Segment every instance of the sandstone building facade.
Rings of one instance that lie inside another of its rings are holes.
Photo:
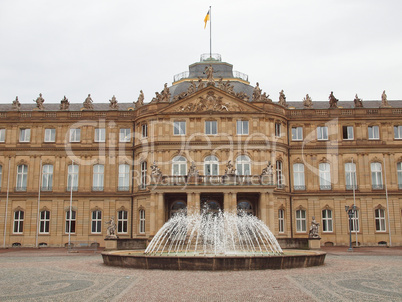
[[[90,94],[83,104],[70,104],[65,97],[60,104],[47,104],[40,94],[36,105],[20,104],[17,98],[11,105],[0,105],[0,243],[4,246],[63,246],[69,241],[96,241],[103,247],[108,220],[114,216],[119,238],[151,238],[172,215],[181,210],[199,211],[207,204],[210,210],[236,211],[240,209],[255,215],[265,222],[278,238],[307,238],[312,217],[318,222],[322,245],[347,245],[349,241],[349,224],[345,206],[357,205],[357,212],[352,221],[352,239],[362,245],[402,245],[402,101],[387,101],[384,91],[382,100],[376,101],[338,101],[331,92],[330,101],[315,102],[307,95],[303,102],[287,102],[283,90],[279,95],[279,102],[273,101],[257,86],[250,86],[246,75],[233,71],[232,66],[218,58],[203,58],[190,66],[189,71],[176,76],[171,87],[166,87],[146,104],[142,93],[135,103],[118,103],[114,96],[108,104],[93,103]]]

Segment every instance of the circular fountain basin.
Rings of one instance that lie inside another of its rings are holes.
[[[104,264],[111,266],[117,266],[141,269],[181,270],[220,270],[254,270],[277,269],[299,268],[323,265],[325,259],[326,253],[321,251],[301,250],[285,250],[282,255],[262,254],[230,255],[209,255],[200,254],[194,255],[190,253],[180,253],[156,255],[148,255],[141,251],[133,251],[126,250],[122,251],[106,251],[102,253]]]

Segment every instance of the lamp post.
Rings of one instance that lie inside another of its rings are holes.
[[[353,251],[352,244],[352,218],[354,217],[356,210],[356,206],[354,205],[351,207],[350,207],[347,205],[345,205],[345,211],[347,212],[349,220],[349,238],[350,242],[349,246],[348,251]]]

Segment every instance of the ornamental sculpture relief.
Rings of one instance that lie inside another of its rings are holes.
[[[227,175],[231,176],[235,175],[236,168],[234,168],[233,163],[232,165],[231,160],[229,160],[227,164],[227,166],[225,170],[225,175]]]
[[[253,102],[272,102],[272,100],[268,98],[270,96],[265,93],[267,92],[262,93],[262,89],[259,87],[259,83],[257,81],[256,85],[253,90],[252,99]]]
[[[200,96],[197,101],[187,103],[179,107],[176,111],[179,112],[199,112],[208,111],[223,112],[228,111],[226,112],[233,111],[244,111],[241,107],[231,102],[223,102],[222,97],[215,95],[214,91],[209,91],[206,96]]]
[[[213,65],[210,65],[205,67],[204,74],[206,74],[207,80],[207,86],[215,86],[215,81],[213,77],[214,70],[212,66]]]
[[[355,96],[354,103],[355,108],[362,108],[363,106],[362,99],[358,98],[358,97],[357,93]]]
[[[135,102],[135,109],[136,109],[144,105],[144,94],[142,90],[140,90],[140,92],[139,96],[137,100],[137,102]]]
[[[162,93],[155,92],[155,96],[152,100],[151,102],[159,103],[162,102],[169,102],[170,100],[171,94],[169,88],[167,87],[167,83],[164,84],[164,89],[160,92]]]
[[[18,112],[21,108],[21,105],[18,99],[18,96],[16,96],[16,98],[12,103],[12,109],[14,110],[18,110]]]
[[[44,105],[43,104],[45,100],[42,98],[42,94],[40,93],[38,98],[35,100],[32,101],[36,102],[37,105],[36,105],[39,110],[43,110],[44,109]]]
[[[335,98],[335,97],[332,91],[331,92],[329,98],[330,109],[331,108],[335,108],[339,107],[337,105],[337,103],[339,100]]]
[[[66,97],[65,95],[64,98],[61,100],[60,105],[60,110],[68,110],[70,105],[70,104],[67,98]]]
[[[117,110],[118,108],[118,103],[116,97],[113,95],[112,99],[108,101],[110,102],[109,107],[109,108],[113,110]]]
[[[312,100],[310,96],[307,93],[305,98],[303,98],[303,105],[305,109],[311,109],[313,106]]]
[[[84,108],[88,110],[93,110],[94,106],[93,108],[93,101],[90,94],[88,94],[88,96],[83,103]]]

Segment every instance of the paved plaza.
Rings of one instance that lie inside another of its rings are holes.
[[[325,248],[327,255],[325,266],[299,269],[254,271],[217,272],[161,271],[157,270],[149,271],[104,266],[100,252],[95,253],[88,251],[76,253],[67,253],[66,249],[45,248],[41,249],[12,249],[0,250],[0,301],[402,301],[402,248],[356,248],[354,252],[348,252],[346,247]]]

